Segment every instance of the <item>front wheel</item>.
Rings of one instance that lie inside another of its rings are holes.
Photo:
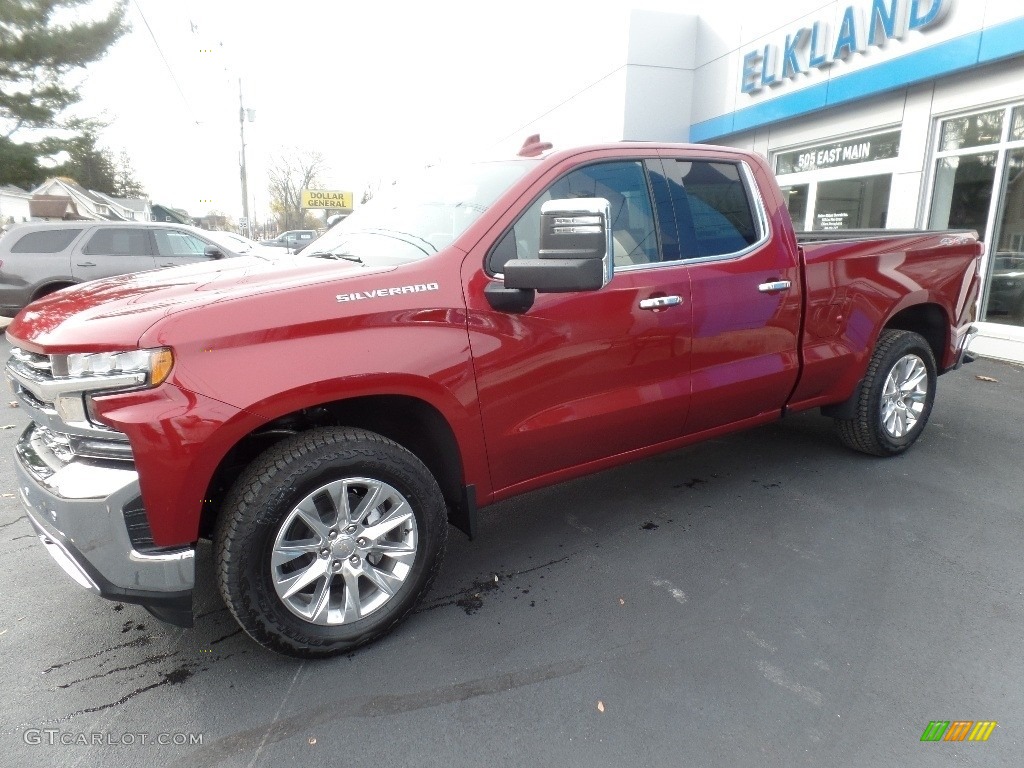
[[[846,446],[858,451],[878,456],[892,456],[903,452],[915,442],[922,432],[930,415],[935,395],[937,375],[933,352],[925,339],[917,333],[887,328],[880,336],[857,396],[856,416],[850,419],[836,419],[837,434]]]
[[[323,428],[296,435],[267,450],[245,470],[228,495],[215,536],[220,591],[233,616],[250,636],[271,650],[299,657],[331,656],[373,640],[399,623],[428,589],[441,564],[447,536],[445,504],[435,479],[415,455],[376,433],[343,428]]]

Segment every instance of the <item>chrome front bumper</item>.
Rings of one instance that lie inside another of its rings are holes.
[[[137,507],[141,495],[137,473],[130,462],[101,461],[75,456],[68,460],[58,457],[47,445],[38,426],[32,423],[22,435],[16,448],[16,467],[19,496],[38,535],[58,564],[81,586],[109,599],[142,604],[159,618],[181,625],[191,625],[191,597],[195,574],[195,547],[139,552],[133,544],[125,518],[125,508]]]

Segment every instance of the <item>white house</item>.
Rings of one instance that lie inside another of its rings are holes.
[[[12,185],[0,186],[0,230],[15,224],[29,221],[31,217],[29,202],[33,194]]]

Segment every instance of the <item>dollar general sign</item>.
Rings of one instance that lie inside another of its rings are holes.
[[[353,200],[352,192],[346,191],[339,191],[304,189],[301,194],[301,204],[303,208],[328,209],[351,209]]]

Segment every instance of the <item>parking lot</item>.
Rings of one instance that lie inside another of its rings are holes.
[[[27,417],[0,400],[0,564],[6,577],[0,620],[4,765],[112,766],[451,765],[852,766],[1019,765],[1024,721],[1024,652],[1023,474],[1017,465],[1024,419],[1024,368],[983,360],[942,378],[930,425],[919,443],[902,457],[883,461],[848,452],[831,435],[831,422],[813,413],[543,490],[482,510],[479,540],[471,543],[454,531],[441,575],[419,611],[383,641],[334,660],[303,662],[267,653],[240,633],[212,586],[198,588],[194,630],[168,628],[137,606],[104,601],[81,590],[55,566],[34,535],[16,496],[11,451]],[[921,742],[922,732],[932,720],[999,721],[988,742]],[[198,584],[212,584],[209,545],[201,549]]]

